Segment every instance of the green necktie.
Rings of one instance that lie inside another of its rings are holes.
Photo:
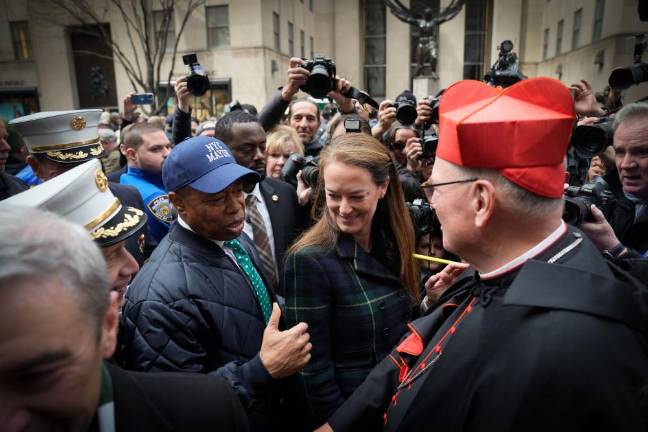
[[[249,256],[238,240],[224,241],[224,246],[228,248],[233,252],[237,262],[240,267],[245,273],[252,285],[255,293],[260,304],[265,321],[267,323],[272,312],[272,306],[270,297],[262,279]]]

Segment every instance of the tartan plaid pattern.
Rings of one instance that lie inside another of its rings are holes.
[[[305,248],[287,258],[282,282],[286,295],[286,318],[290,326],[302,321],[308,323],[312,346],[312,359],[300,374],[300,376],[315,425],[321,425],[332,413],[362,382],[374,366],[386,356],[405,332],[411,309],[410,301],[399,279],[370,254],[365,253],[350,236],[341,235],[336,248],[332,250],[314,246]]]

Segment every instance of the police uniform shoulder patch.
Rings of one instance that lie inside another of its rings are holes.
[[[155,217],[161,221],[165,223],[170,223],[174,221],[177,217],[177,210],[174,208],[166,194],[164,194],[156,197],[148,202],[147,206],[151,214]]]

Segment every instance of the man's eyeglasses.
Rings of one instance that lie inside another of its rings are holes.
[[[434,183],[420,186],[423,188],[434,188],[447,185],[472,182],[479,180],[478,178],[470,178],[468,179],[467,179],[452,181],[438,183]]]

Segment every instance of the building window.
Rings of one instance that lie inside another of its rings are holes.
[[[485,72],[485,61],[488,8],[488,0],[467,0],[465,4],[465,28],[464,51],[464,66],[463,75],[464,79],[482,80]]]
[[[289,20],[288,25],[288,52],[289,56],[293,57],[294,55],[294,28],[293,24]]]
[[[206,14],[207,30],[208,46],[211,48],[215,47],[230,46],[229,17],[228,5],[222,6],[214,6],[206,7]]]
[[[273,23],[274,45],[274,49],[279,52],[281,50],[280,37],[280,19],[279,15],[275,12],[273,12]]]
[[[561,54],[563,35],[564,21],[562,18],[558,23],[557,29],[556,44],[556,56],[560,55]]]
[[[14,58],[17,60],[28,60],[31,56],[31,43],[28,25],[27,21],[15,21],[10,23],[10,29],[12,38],[14,53]]]
[[[542,56],[543,60],[547,59],[548,55],[549,35],[549,28],[544,29],[543,45],[543,49]]]
[[[574,12],[573,26],[572,43],[572,49],[578,48],[579,44],[579,40],[581,27],[582,13],[582,9],[578,9],[578,10]]]
[[[175,26],[173,9],[166,9],[168,10],[153,11],[153,22],[157,40],[161,43],[166,32],[166,40],[165,51],[173,51],[176,42],[175,33]]]
[[[310,57],[311,59],[314,58],[314,39],[311,35],[310,40]]]
[[[309,8],[310,12],[313,12],[313,6],[314,0],[309,0]]]
[[[305,34],[303,30],[300,30],[300,54],[301,58],[304,58],[305,56]]]
[[[386,76],[386,8],[385,3],[381,0],[367,0],[366,16],[365,23],[365,54],[364,77],[365,86],[369,94],[374,97],[384,97],[386,92],[385,88]]]
[[[596,1],[594,17],[592,39],[592,43],[600,39],[602,35],[602,31],[604,15],[605,4],[605,0],[598,0]]]

